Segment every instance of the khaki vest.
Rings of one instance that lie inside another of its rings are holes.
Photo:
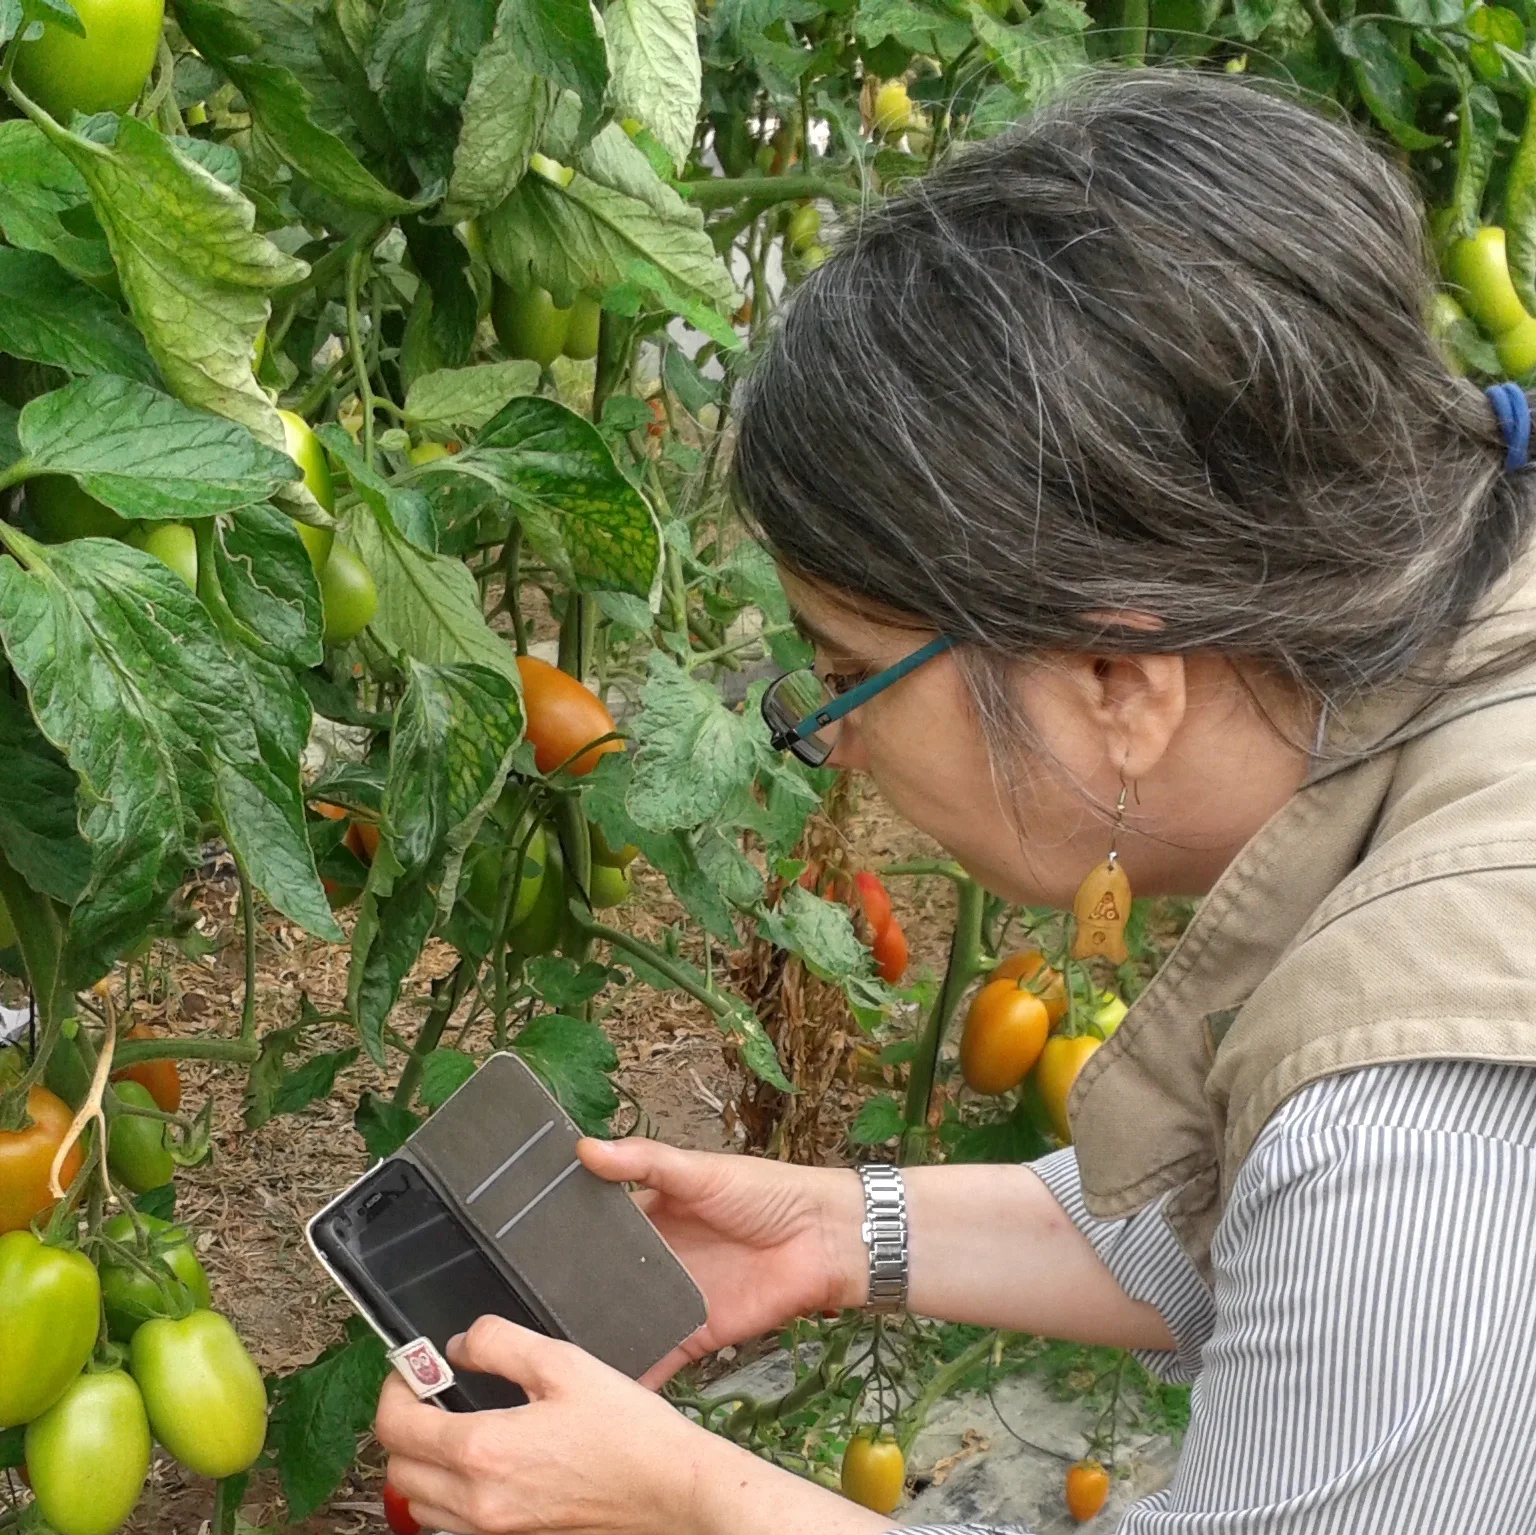
[[[1536,664],[1468,692],[1393,689],[1329,727],[1322,763],[1226,868],[1164,966],[1113,1035],[1083,1068],[1069,1104],[1087,1208],[1101,1218],[1125,1217],[1172,1190],[1165,1212],[1179,1240],[1209,1282],[1211,1238],[1240,1166],[1268,1119],[1293,1093],[1320,1079],[1370,1065],[1435,1058],[1536,1064]],[[1518,637],[1536,638],[1536,562],[1527,560],[1505,581],[1452,659],[1459,668]]]

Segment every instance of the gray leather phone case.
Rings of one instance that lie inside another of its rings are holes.
[[[600,1180],[577,1161],[574,1148],[581,1131],[521,1058],[511,1052],[495,1054],[412,1135],[397,1155],[413,1162],[465,1220],[493,1262],[551,1334],[566,1339],[635,1378],[703,1325],[706,1301],[687,1271],[621,1186]]]

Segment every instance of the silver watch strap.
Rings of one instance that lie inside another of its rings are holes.
[[[865,1197],[865,1217],[860,1236],[869,1250],[869,1289],[867,1309],[877,1312],[899,1312],[906,1309],[909,1279],[909,1231],[904,1181],[900,1170],[889,1164],[867,1164],[859,1169]]]

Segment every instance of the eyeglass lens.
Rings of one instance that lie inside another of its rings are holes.
[[[835,696],[811,669],[803,669],[782,675],[770,687],[763,697],[763,713],[772,731],[787,733],[807,717],[826,706]],[[823,764],[835,749],[841,722],[834,721],[814,733],[792,744],[790,748],[801,760],[813,765]]]

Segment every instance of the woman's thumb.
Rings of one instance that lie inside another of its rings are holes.
[[[614,1141],[605,1141],[588,1137],[578,1143],[577,1154],[584,1165],[597,1176],[611,1182],[631,1182],[669,1194],[677,1195],[692,1192],[698,1179],[696,1168],[697,1156],[643,1137],[631,1137]]]

